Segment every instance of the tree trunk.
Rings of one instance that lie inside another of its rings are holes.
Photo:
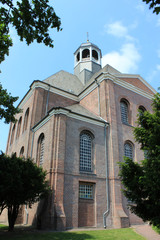
[[[19,205],[10,205],[12,206],[8,207],[8,220],[9,226],[8,231],[13,231],[14,229],[15,222],[17,218],[19,209]]]

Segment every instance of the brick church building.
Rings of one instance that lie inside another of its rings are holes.
[[[136,121],[138,108],[151,111],[151,104],[153,96],[156,92],[141,76],[133,74],[124,74],[115,69],[108,64],[102,68],[101,63],[101,50],[94,44],[88,42],[80,45],[74,54],[74,74],[63,71],[56,73],[43,81],[37,80],[32,83],[29,90],[19,104],[19,108],[24,110],[16,116],[17,120],[16,124],[11,124],[7,143],[6,154],[10,155],[12,152],[16,152],[18,156],[30,157],[34,159],[35,163],[47,170],[47,175],[52,191],[52,195],[47,199],[39,203],[33,205],[31,209],[27,206],[23,206],[19,215],[19,222],[26,224],[33,224],[43,228],[48,228],[60,230],[81,227],[117,227],[115,228],[127,227],[131,224],[141,223],[143,221],[128,211],[127,204],[127,200],[122,194],[121,190],[122,186],[118,176],[119,170],[118,162],[123,160],[123,156],[127,156],[133,159],[133,161],[139,161],[143,159],[144,153],[140,150],[139,146],[134,140],[132,131]]]

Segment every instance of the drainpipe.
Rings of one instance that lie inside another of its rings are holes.
[[[107,127],[109,127],[109,125],[105,124],[104,129],[105,145],[105,153],[106,169],[106,186],[107,202],[107,208],[105,212],[103,214],[103,220],[104,228],[106,228],[107,227],[106,222],[106,218],[109,213],[110,203],[109,194],[110,196],[109,191],[109,187],[108,172],[108,147],[107,143],[108,137],[106,140],[107,134]]]
[[[28,218],[29,214],[27,209],[27,205],[25,205],[26,218],[26,222],[25,225],[29,224],[28,223]]]
[[[99,112],[99,116],[101,116],[100,102],[100,85],[97,81],[97,79],[95,79],[95,83],[97,84],[98,92],[98,104]]]
[[[34,137],[34,133],[35,133],[33,129],[31,129],[32,133],[32,138],[31,151],[30,157],[32,158],[33,147]]]

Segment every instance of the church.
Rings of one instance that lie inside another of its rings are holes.
[[[123,156],[128,156],[134,161],[138,162],[144,158],[144,153],[134,139],[133,134],[133,128],[136,124],[138,109],[151,111],[151,105],[153,97],[156,92],[140,75],[132,74],[125,74],[120,72],[108,64],[102,68],[101,63],[102,53],[98,46],[87,41],[86,43],[81,44],[74,54],[74,75],[65,71],[60,71],[42,81],[38,80],[34,81],[26,94],[18,105],[23,111],[16,115],[17,122],[15,124],[11,123],[8,138],[6,152],[7,156],[16,151],[17,156],[31,157],[36,164],[47,171],[47,178],[53,193],[45,200],[33,205],[31,209],[26,206],[22,206],[18,219],[18,223],[33,225],[43,228],[59,230],[63,230],[82,227],[111,228],[117,228],[128,227],[132,224],[141,224],[142,220],[130,212],[127,206],[128,202],[121,192],[122,186],[119,177],[119,167],[118,162],[123,160]]]

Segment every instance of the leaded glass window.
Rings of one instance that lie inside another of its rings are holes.
[[[29,115],[29,107],[26,111],[24,119],[23,129],[23,133],[27,128]]]
[[[126,123],[124,124],[128,123],[128,105],[125,101],[121,101],[120,103],[121,113],[121,119],[122,123]]]
[[[126,144],[125,142],[124,149],[124,153],[125,157],[127,157],[131,159],[133,159],[133,149],[132,144],[127,142]]]
[[[79,198],[88,199],[93,199],[93,184],[87,183],[80,183],[79,188]]]
[[[22,117],[21,116],[18,122],[17,133],[16,138],[18,138],[20,134],[21,128]]]
[[[90,134],[85,132],[80,135],[80,170],[83,171],[92,171],[92,138]]]
[[[12,133],[11,135],[10,146],[12,144],[14,139],[15,131],[16,124],[15,123],[12,129]]]

